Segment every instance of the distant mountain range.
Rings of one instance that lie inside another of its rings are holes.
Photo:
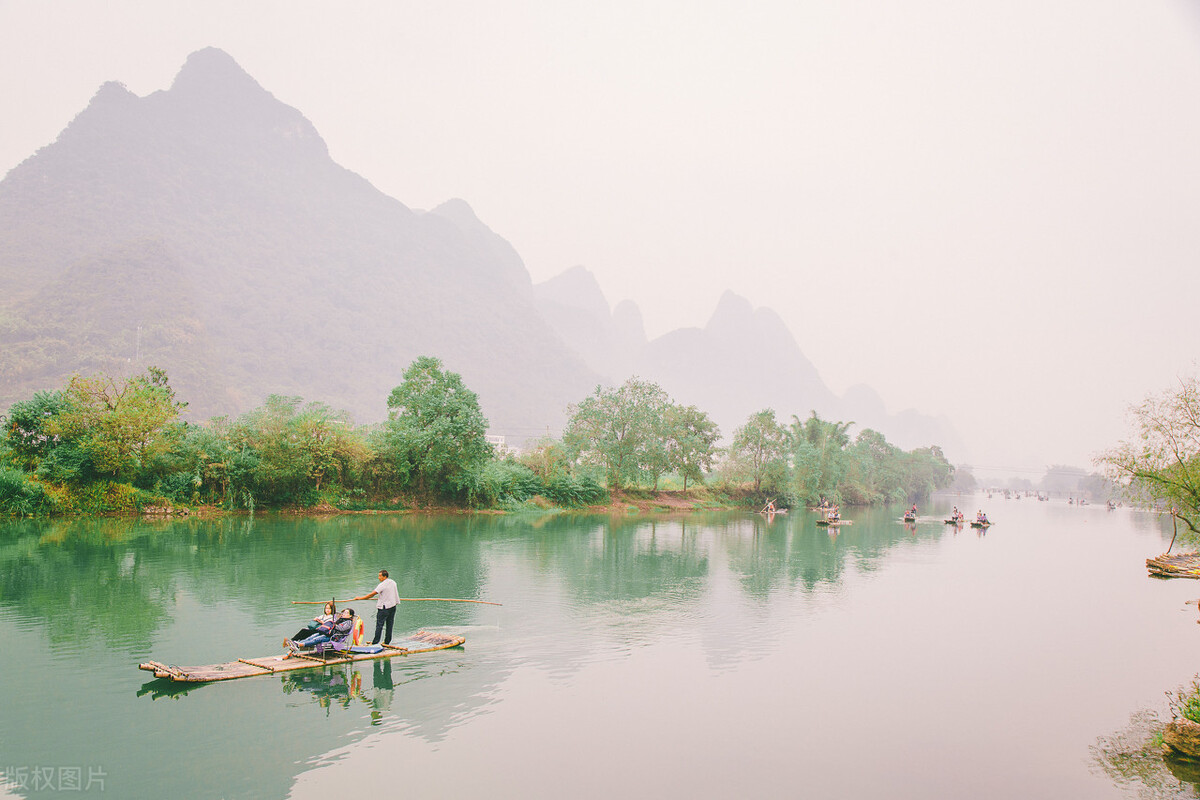
[[[139,99],[118,83],[106,83],[56,140],[13,169],[0,184],[0,410],[40,389],[59,387],[73,372],[128,374],[153,364],[164,368],[196,419],[250,410],[269,393],[294,394],[349,410],[362,423],[384,418],[386,396],[415,356],[436,355],[478,393],[493,430],[516,440],[562,428],[566,408],[601,384],[618,383],[633,374],[659,382],[676,400],[706,409],[728,434],[753,411],[772,406],[785,418],[811,410],[879,429],[904,448],[937,443],[953,451],[958,438],[946,421],[913,413],[889,416],[877,394],[863,386],[834,397],[777,315],[726,292],[705,328],[677,330],[649,342],[637,307],[626,302],[612,310],[592,275],[579,266],[535,287],[518,253],[458,199],[424,213],[407,207],[333,161],[322,138],[300,112],[276,100],[222,51],[211,48],[191,54],[170,88]]]

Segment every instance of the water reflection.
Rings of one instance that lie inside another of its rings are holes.
[[[472,516],[358,516],[315,519],[271,516],[149,521],[21,521],[0,524],[0,635],[22,653],[24,671],[65,690],[36,696],[12,677],[0,683],[0,768],[54,759],[59,764],[105,764],[113,796],[212,796],[265,798],[286,796],[299,775],[340,758],[346,747],[370,735],[396,735],[434,749],[503,707],[515,678],[568,687],[582,672],[666,645],[671,658],[699,652],[702,675],[726,676],[748,663],[769,664],[755,708],[806,696],[797,673],[809,672],[809,684],[852,701],[867,687],[884,685],[870,665],[883,662],[873,643],[892,632],[871,619],[926,591],[919,581],[872,607],[870,617],[838,616],[838,625],[858,625],[858,636],[817,623],[804,633],[825,647],[817,659],[781,650],[781,632],[845,606],[897,564],[926,564],[953,541],[967,566],[983,565],[1021,527],[1010,522],[990,541],[957,535],[954,525],[901,525],[893,511],[881,510],[847,514],[855,524],[824,530],[803,510],[769,519],[756,514]],[[269,654],[312,613],[289,602],[366,593],[380,567],[389,568],[403,595],[500,599],[504,609],[453,604],[402,604],[395,626],[402,632],[424,628],[466,635],[466,649],[195,686],[145,678],[134,666],[145,659],[196,665]],[[943,641],[925,636],[941,606],[930,604],[905,637],[935,649]],[[1066,508],[1038,511],[1067,521],[1085,512]],[[963,637],[973,631],[952,618],[941,625]],[[810,715],[823,711],[815,694],[800,711]],[[827,653],[840,662],[833,672],[819,667]],[[186,765],[173,756],[182,741],[189,748]],[[722,691],[742,692],[744,683],[729,679]],[[252,755],[265,745],[273,755],[264,763]],[[1012,573],[1004,572],[997,593],[1009,590]],[[839,684],[858,669],[867,679]]]
[[[1200,798],[1200,764],[1163,755],[1161,735],[1165,725],[1154,710],[1144,709],[1131,716],[1129,723],[1124,729],[1109,736],[1099,738],[1092,748],[1093,765],[1116,785],[1134,792],[1139,797],[1148,800],[1163,798]]]

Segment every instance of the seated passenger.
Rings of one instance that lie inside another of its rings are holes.
[[[320,624],[316,633],[303,639],[297,640],[288,639],[284,641],[284,645],[289,651],[283,658],[287,658],[294,654],[298,653],[300,649],[311,647],[328,642],[337,642],[345,640],[352,632],[354,625],[354,609],[344,609],[333,622]]]
[[[325,603],[323,613],[313,618],[311,622],[291,637],[290,640],[296,641],[301,640],[318,633],[321,625],[326,624],[330,624],[334,621],[336,614],[336,607],[333,601]]]

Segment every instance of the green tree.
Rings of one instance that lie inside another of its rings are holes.
[[[1125,487],[1127,494],[1136,502],[1164,505],[1196,535],[1200,526],[1200,384],[1195,376],[1179,380],[1178,387],[1149,396],[1131,410],[1137,436],[1131,440],[1122,442],[1102,455],[1096,462],[1105,468],[1108,476]]]
[[[146,373],[122,381],[103,374],[88,377],[74,376],[63,393],[65,405],[58,413],[46,418],[42,431],[56,442],[39,467],[39,472],[53,480],[82,481],[95,477],[131,482],[139,478],[147,462],[171,448],[183,431],[177,420],[186,403],[178,402],[165,372],[152,366]]]
[[[717,443],[720,438],[720,432],[716,423],[704,412],[693,406],[672,406],[670,410],[669,442],[673,457],[673,462],[684,482],[683,491],[686,496],[689,480],[700,483],[705,472],[711,470],[717,454]]]
[[[579,403],[568,408],[570,418],[564,432],[563,441],[572,457],[603,466],[609,489],[619,489],[624,482],[636,482],[639,471],[657,469],[660,464],[660,430],[657,424],[670,402],[665,392],[656,384],[633,377],[617,388],[597,387],[594,393]]]
[[[925,448],[918,448],[908,452],[905,457],[906,469],[904,486],[906,495],[906,501],[912,501],[928,496],[937,490],[949,486],[953,481],[954,469],[937,445]]]
[[[569,458],[565,447],[562,442],[550,436],[546,435],[527,443],[517,460],[527,467],[545,483],[569,472]]]
[[[396,472],[416,480],[416,490],[425,495],[459,493],[468,487],[471,478],[494,453],[486,439],[487,421],[481,411],[476,394],[467,388],[458,374],[443,370],[440,359],[424,356],[414,361],[405,372],[403,382],[392,390],[387,402],[389,413],[386,443],[388,456],[403,465]]]
[[[901,450],[888,442],[882,434],[872,429],[865,429],[859,433],[854,442],[848,449],[848,469],[843,494],[848,502],[865,505],[904,499],[901,487],[903,481],[900,465],[904,454]]]
[[[241,492],[266,503],[306,502],[312,499],[310,490],[314,488],[310,477],[313,470],[309,449],[301,438],[298,423],[302,399],[297,396],[269,395],[263,405],[243,415],[227,431],[231,454],[245,454],[247,463],[252,469],[250,480],[242,482]],[[234,496],[233,502],[252,504],[246,497]]]
[[[678,462],[678,451],[674,444],[676,406],[662,393],[648,415],[649,429],[638,451],[638,463],[641,472],[648,476],[652,483],[654,492],[658,490],[659,480],[665,474],[677,468]]]
[[[837,498],[848,467],[845,451],[850,442],[848,430],[855,423],[823,421],[816,412],[812,411],[809,418],[802,423],[797,416],[793,416],[788,432],[792,458],[793,480],[797,495],[809,502],[816,501],[822,496],[832,499]]]
[[[751,415],[744,425],[735,430],[729,453],[735,469],[752,481],[755,492],[761,492],[764,482],[773,484],[786,475],[786,460],[788,445],[788,432],[777,422],[774,409],[765,409]],[[769,476],[777,479],[768,481]]]
[[[5,443],[10,452],[13,463],[28,472],[33,472],[59,441],[58,437],[47,430],[48,424],[66,411],[69,405],[65,393],[61,391],[36,392],[31,399],[15,403],[10,409],[4,423]]]
[[[197,503],[207,502],[238,506],[247,491],[256,491],[255,475],[261,460],[251,444],[247,426],[235,424],[225,417],[218,417],[203,425],[188,425],[183,437],[172,451],[160,460],[154,487],[157,492],[178,501]]]

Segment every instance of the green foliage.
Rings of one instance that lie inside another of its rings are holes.
[[[753,413],[745,425],[736,430],[723,477],[729,489],[737,482],[750,482],[753,498],[772,498],[787,505],[814,504],[824,499],[837,503],[868,505],[915,500],[950,484],[954,471],[937,446],[905,452],[887,442],[880,433],[866,428],[851,444],[848,430],[853,423],[825,421],[814,412],[803,422],[795,415],[786,430],[777,423],[773,409]]]
[[[618,388],[598,387],[592,395],[568,409],[571,415],[563,439],[567,457],[573,461],[602,468],[609,488],[616,489],[649,481],[657,491],[661,477],[676,470],[687,480],[700,481],[704,470],[712,467],[720,431],[707,415],[693,406],[677,406],[657,384],[631,377]]]
[[[243,491],[250,491],[261,503],[314,505],[323,486],[330,478],[338,482],[365,459],[366,452],[360,437],[354,436],[347,416],[321,403],[302,404],[301,398],[271,395],[263,406],[245,415],[223,432],[228,440],[226,470],[229,483]]]
[[[608,486],[617,490],[625,483],[636,483],[641,473],[647,472],[656,477],[668,468],[668,455],[657,424],[670,402],[665,392],[655,383],[631,378],[618,388],[597,387],[592,395],[568,409],[570,419],[564,432],[563,441],[569,453],[583,463],[601,466],[604,470]]]
[[[346,413],[296,397],[273,395],[260,407],[234,420],[221,417],[199,426],[178,421],[181,408],[163,372],[155,369],[121,382],[106,376],[74,377],[63,391],[42,393],[12,406],[0,439],[0,513],[123,513],[150,503],[217,504],[233,510],[325,503],[348,509],[398,509],[438,499],[499,508],[580,507],[609,502],[609,487],[650,494],[702,483],[716,458],[719,429],[702,410],[675,404],[658,385],[633,378],[615,389],[600,388],[574,408],[562,442],[547,436],[531,442],[520,456],[496,460],[484,434],[486,425],[475,394],[435,358],[415,360],[388,399],[389,421],[367,428],[355,428]],[[769,409],[755,414],[735,433],[720,485],[731,496],[749,501],[767,494],[789,505],[825,497],[868,503],[900,500],[943,486],[954,472],[936,447],[904,454],[874,431],[864,431],[850,446],[847,423],[822,421],[815,413],[784,428]]]
[[[16,464],[50,482],[79,485],[100,479],[129,482],[143,472],[147,462],[170,450],[179,427],[174,423],[185,404],[177,402],[165,373],[152,367],[145,373],[122,381],[102,374],[88,378],[74,376],[64,391],[36,393],[32,399],[14,404],[5,423],[5,442]]]
[[[830,422],[822,420],[814,410],[803,424],[795,415],[788,431],[788,439],[791,449],[793,472],[792,491],[806,502],[815,503],[823,496],[834,502],[840,502],[839,489],[842,485],[850,464],[846,449],[850,442],[848,430],[853,423]]]
[[[112,481],[101,480],[81,485],[67,485],[48,487],[47,491],[55,511],[60,513],[97,515],[111,513],[128,513],[137,511],[143,506],[155,503],[159,498],[140,491],[133,486]]]
[[[719,428],[705,413],[694,406],[672,406],[668,419],[669,423],[667,435],[672,456],[671,464],[683,479],[683,490],[686,495],[688,481],[701,482],[705,472],[711,470],[717,454],[716,442],[721,438]]]
[[[0,515],[9,515],[28,516],[49,513],[53,508],[52,501],[40,483],[30,480],[28,476],[19,470],[0,466]]]
[[[848,451],[848,465],[846,481],[842,491],[845,501],[853,504],[870,505],[891,502],[903,502],[906,496],[901,487],[903,480],[901,465],[904,453],[888,442],[883,435],[871,429],[865,429],[858,435]]]
[[[575,508],[602,503],[608,499],[608,494],[604,487],[590,475],[561,473],[554,475],[549,481],[544,481],[531,469],[519,461],[506,459],[488,461],[478,475],[472,495],[473,502],[478,505],[505,508],[516,508],[539,495],[557,506],[565,508]]]
[[[65,392],[67,404],[63,411],[49,419],[46,426],[48,432],[77,447],[97,475],[119,481],[132,481],[147,460],[170,448],[177,432],[173,424],[186,404],[177,402],[164,372],[152,366],[146,373],[121,381],[102,374],[88,378],[77,376],[72,378]]]
[[[470,480],[492,455],[492,449],[486,440],[487,422],[482,413],[475,393],[466,388],[459,374],[443,370],[440,359],[425,356],[417,359],[405,372],[403,382],[392,391],[387,402],[389,413],[384,455],[397,463],[397,474],[415,479],[415,489],[422,495],[439,494],[452,497],[469,488]]]
[[[523,464],[533,472],[545,483],[559,476],[567,474],[570,469],[570,459],[566,449],[562,442],[547,435],[527,443],[518,459]]]
[[[1200,675],[1192,680],[1189,686],[1183,687],[1167,693],[1169,709],[1173,720],[1184,719],[1200,724]]]
[[[544,492],[545,496],[559,506],[570,508],[576,508],[608,502],[609,495],[605,487],[599,482],[589,475],[562,475],[554,478],[546,483]]]
[[[36,469],[38,465],[56,445],[57,437],[47,430],[47,424],[65,412],[69,406],[65,393],[61,391],[36,393],[31,399],[15,403],[9,410],[4,427],[4,440],[14,462],[27,472]]]
[[[475,503],[487,506],[505,506],[523,502],[542,491],[543,483],[535,473],[524,465],[515,461],[493,459],[483,465],[476,480],[472,493]]]
[[[1136,502],[1166,506],[1189,528],[1193,536],[1200,534],[1200,383],[1195,376],[1179,380],[1178,387],[1149,397],[1132,410],[1137,436],[1109,450],[1097,462],[1106,468],[1108,476],[1123,486],[1128,497]]]
[[[729,453],[730,471],[751,480],[755,493],[781,489],[786,484],[788,439],[787,431],[778,423],[773,409],[766,409],[752,414],[744,425],[735,430]]]

